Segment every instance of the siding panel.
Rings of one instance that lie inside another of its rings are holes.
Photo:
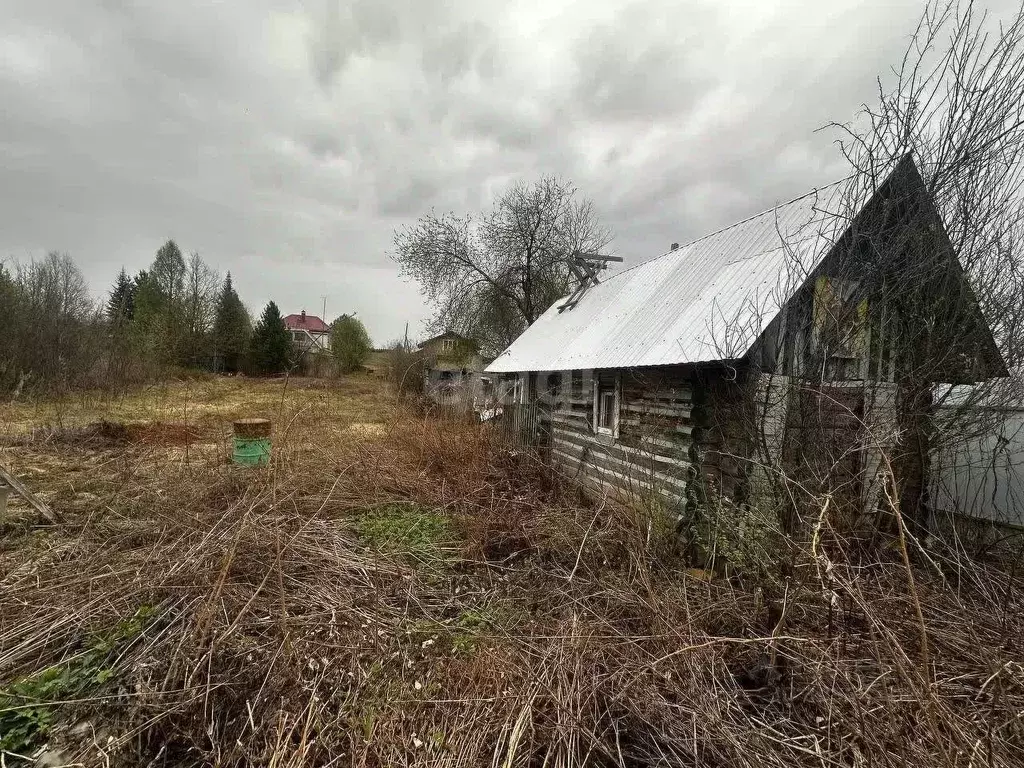
[[[552,406],[551,461],[562,472],[581,481],[590,490],[629,496],[654,494],[673,504],[682,504],[693,472],[690,456],[693,426],[690,420],[693,399],[690,379],[692,371],[679,365],[668,369],[635,371],[606,370],[595,372],[595,377],[602,385],[620,381],[619,434],[617,438],[595,434],[593,428],[593,379],[585,376],[583,391],[561,399]]]

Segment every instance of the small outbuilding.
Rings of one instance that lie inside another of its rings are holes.
[[[788,495],[826,493],[855,512],[873,511],[880,497],[883,464],[900,453],[901,494],[924,493],[926,467],[914,466],[906,436],[927,433],[916,426],[936,382],[967,383],[1006,374],[1005,365],[913,158],[907,155],[875,189],[858,196],[849,180],[822,188],[601,279],[591,279],[548,310],[488,366],[487,373],[501,379],[507,407],[537,408],[545,425],[543,444],[552,464],[600,494],[654,494],[676,509],[724,498],[746,504],[779,492],[778,478],[786,478]],[[900,451],[891,450],[903,435]]]

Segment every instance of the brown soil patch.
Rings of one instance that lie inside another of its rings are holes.
[[[122,425],[126,433],[126,442],[164,446],[185,444],[195,441],[201,437],[201,433],[193,426],[181,423],[172,423],[155,422],[149,423]]]

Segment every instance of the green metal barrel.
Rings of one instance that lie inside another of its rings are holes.
[[[261,466],[269,464],[271,452],[271,424],[268,419],[242,419],[234,422],[233,450],[232,459],[235,464],[251,466]]]
[[[271,438],[250,438],[240,437],[236,435],[233,439],[233,450],[232,459],[235,464],[248,465],[265,465],[269,464],[271,452]]]

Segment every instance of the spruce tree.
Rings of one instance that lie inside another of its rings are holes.
[[[231,275],[228,271],[218,298],[213,331],[216,351],[224,371],[233,373],[240,369],[252,332],[251,323],[248,313],[233,287]]]
[[[187,269],[181,250],[173,240],[169,240],[158,250],[144,282],[136,291],[136,315],[145,331],[147,351],[157,360],[165,364],[184,365],[188,363],[187,329],[185,319],[185,280]]]
[[[135,284],[127,275],[126,270],[122,267],[110,295],[106,310],[109,319],[118,323],[123,323],[132,320],[134,315],[134,304]]]
[[[255,373],[271,374],[284,372],[290,366],[292,357],[291,338],[276,303],[270,300],[253,330],[250,346],[250,356]]]

